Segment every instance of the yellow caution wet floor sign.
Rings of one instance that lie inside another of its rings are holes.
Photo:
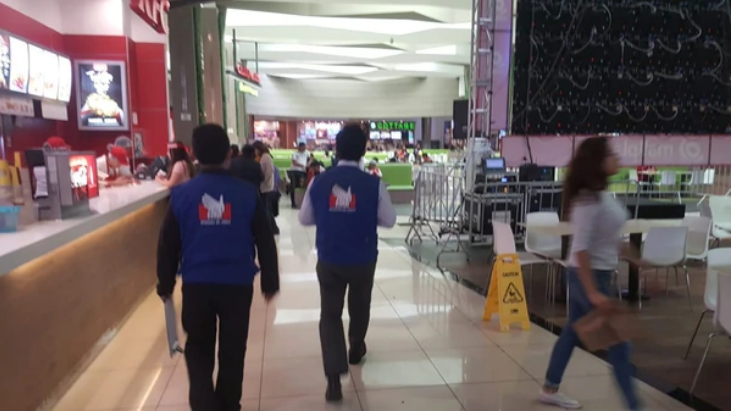
[[[519,323],[522,329],[528,330],[530,326],[521,267],[518,256],[514,254],[504,254],[498,256],[493,267],[491,280],[483,317],[485,321],[491,320],[492,314],[499,313],[500,331],[508,331],[512,323]]]

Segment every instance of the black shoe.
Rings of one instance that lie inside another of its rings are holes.
[[[333,377],[327,377],[327,388],[325,396],[327,402],[337,402],[343,399],[340,376]]]
[[[366,343],[362,343],[357,345],[352,345],[349,351],[348,362],[352,365],[357,365],[361,363],[363,359],[367,352]]]

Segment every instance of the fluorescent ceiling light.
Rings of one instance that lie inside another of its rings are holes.
[[[325,46],[292,44],[272,44],[270,45],[264,45],[260,47],[260,52],[275,52],[306,53],[327,55],[343,57],[348,57],[370,59],[376,59],[403,54],[402,50],[372,48],[350,47]]]
[[[435,63],[426,62],[424,63],[400,64],[395,66],[394,69],[398,71],[404,71],[425,72],[434,72],[439,71],[439,66]]]
[[[451,24],[406,20],[382,19],[306,16],[246,10],[228,10],[226,26],[231,27],[248,27],[302,26],[319,28],[334,29],[391,35],[404,35],[439,29],[470,30],[470,22],[465,23]]]
[[[298,69],[302,70],[317,71],[331,73],[353,75],[359,75],[379,70],[375,67],[361,66],[337,65],[327,65],[305,64],[278,62],[260,62],[259,65],[260,70],[280,70],[278,69],[289,70]],[[273,73],[273,75],[278,75],[277,73]]]
[[[415,52],[416,54],[439,55],[456,55],[458,50],[457,45],[448,45],[446,46],[442,46],[417,50]]]

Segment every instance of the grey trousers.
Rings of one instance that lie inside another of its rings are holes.
[[[359,266],[342,266],[319,261],[316,267],[320,288],[321,302],[321,311],[319,328],[325,376],[336,376],[348,373],[348,365],[347,352],[342,317],[347,288],[348,286],[348,308],[350,320],[348,333],[349,343],[353,347],[364,343],[370,320],[371,297],[376,267],[376,263]]]

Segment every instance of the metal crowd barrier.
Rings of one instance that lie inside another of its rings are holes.
[[[489,245],[493,243],[491,220],[503,221],[510,224],[519,243],[524,240],[524,230],[521,224],[526,222],[527,213],[549,211],[561,214],[562,196],[562,182],[501,182],[490,176],[482,181],[476,181],[471,191],[466,192],[464,166],[460,164],[425,165],[418,171],[415,181],[415,199],[410,220],[410,228],[405,241],[410,244],[430,240],[443,245],[440,254],[451,252],[462,252],[469,258],[468,247]],[[610,183],[609,189],[621,202],[628,206],[639,199],[647,198],[678,203],[693,204],[710,194],[724,194],[730,190],[730,166],[693,168],[688,171],[661,172],[652,183],[637,180],[617,181]]]

